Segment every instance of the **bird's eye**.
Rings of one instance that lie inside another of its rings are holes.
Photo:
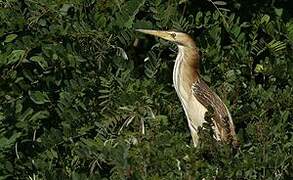
[[[175,40],[176,34],[175,33],[171,33],[172,38],[174,38]]]

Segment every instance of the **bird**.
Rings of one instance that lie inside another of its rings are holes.
[[[229,110],[217,94],[210,89],[208,85],[204,82],[200,75],[200,60],[199,50],[191,36],[185,33],[176,31],[168,31],[144,29],[136,29],[137,32],[155,36],[174,43],[178,46],[178,52],[173,70],[173,83],[176,92],[180,100],[186,116],[191,134],[193,144],[196,148],[199,143],[199,137],[198,132],[205,122],[205,113],[212,108],[212,127],[214,134],[214,138],[219,141],[231,144],[235,147],[239,147],[239,142],[236,136],[234,124]]]

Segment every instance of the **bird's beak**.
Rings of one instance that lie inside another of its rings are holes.
[[[173,37],[169,35],[171,34],[167,31],[150,30],[144,29],[136,29],[135,31],[151,35],[159,37],[165,39],[165,40],[174,41],[172,38]]]

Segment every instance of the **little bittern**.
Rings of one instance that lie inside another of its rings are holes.
[[[202,126],[205,121],[205,114],[210,106],[213,110],[213,114],[212,118],[214,134],[216,139],[233,144],[236,147],[238,143],[235,132],[235,128],[229,111],[225,105],[216,93],[214,93],[200,77],[199,70],[199,64],[200,60],[199,51],[195,43],[191,37],[185,33],[172,31],[164,31],[140,29],[136,31],[156,36],[175,43],[178,47],[178,52],[173,71],[173,81],[175,89],[180,100],[186,115],[194,146],[197,146],[199,138],[197,133],[200,126]]]

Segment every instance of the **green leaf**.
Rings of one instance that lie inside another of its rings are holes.
[[[225,8],[221,8],[219,7],[218,9],[223,11],[230,12],[230,10]]]
[[[21,113],[21,112],[23,108],[22,101],[18,100],[16,101],[15,112],[16,114]]]
[[[35,111],[31,108],[26,109],[22,114],[19,114],[21,115],[17,118],[18,120],[19,121],[23,121],[27,119],[27,117],[31,116],[31,114]]]
[[[45,57],[39,56],[34,56],[29,59],[32,61],[38,63],[38,64],[42,69],[46,69],[48,67],[48,63],[47,62],[44,58]]]
[[[145,3],[145,0],[130,0],[125,3],[121,9],[123,10],[118,13],[116,13],[116,19],[113,23],[119,27],[131,28],[133,24],[133,22],[137,13],[139,12],[139,8]]]
[[[286,43],[279,41],[273,40],[267,44],[267,47],[272,51],[275,53],[277,53],[277,52],[282,50],[286,48]]]
[[[261,24],[265,23],[266,24],[269,22],[270,18],[270,16],[266,14],[267,15],[264,15],[261,19]]]
[[[33,115],[32,116],[29,120],[29,121],[33,121],[32,122],[40,119],[44,119],[48,117],[49,116],[49,112],[47,111],[41,111],[37,112]]]
[[[200,10],[196,15],[196,22],[200,22],[202,17],[203,17],[203,14]]]
[[[259,64],[257,64],[255,68],[255,72],[260,73],[262,73],[264,69],[263,65]]]
[[[232,31],[233,35],[237,38],[241,31],[241,30],[240,26],[237,26],[233,27]]]
[[[98,27],[102,28],[106,26],[107,22],[107,18],[99,13],[98,11],[95,15],[96,22]]]
[[[48,95],[44,92],[36,91],[29,91],[28,93],[30,97],[30,98],[34,103],[39,104],[43,104],[47,102],[50,102]]]
[[[42,26],[46,26],[47,25],[46,20],[42,19],[40,19],[38,23],[39,24]]]
[[[235,71],[234,70],[230,70],[226,72],[226,78],[231,79],[235,79]]]
[[[12,64],[18,61],[23,58],[24,54],[25,54],[25,50],[13,50],[9,56],[8,55],[8,60],[7,64]]]
[[[8,43],[13,41],[13,40],[17,38],[18,35],[14,34],[10,34],[8,35],[7,35],[4,42]]]
[[[73,4],[63,4],[62,8],[60,10],[60,14],[64,16],[68,14],[67,13],[70,7],[71,9],[72,5]]]
[[[147,77],[149,78],[153,78],[156,74],[158,72],[161,61],[161,60],[159,57],[158,58],[154,52],[150,51],[148,54],[148,57],[144,59],[145,63],[145,71],[144,71]]]
[[[151,29],[153,28],[152,23],[149,21],[141,20],[137,20],[134,25],[134,28],[138,28]]]
[[[283,13],[283,9],[281,8],[274,8],[274,10],[277,16],[281,17]]]
[[[187,2],[189,1],[187,0],[180,0],[178,4],[188,3]]]
[[[214,1],[213,3],[217,5],[223,6],[227,4],[226,2],[222,1]]]
[[[0,152],[1,152],[5,149],[7,148],[11,148],[11,146],[13,146],[18,138],[21,136],[21,133],[14,133],[14,135],[13,133],[9,139],[5,137],[1,137],[0,140],[0,144],[1,144],[0,148]]]
[[[5,118],[5,116],[3,112],[0,112],[0,121],[4,120]]]

